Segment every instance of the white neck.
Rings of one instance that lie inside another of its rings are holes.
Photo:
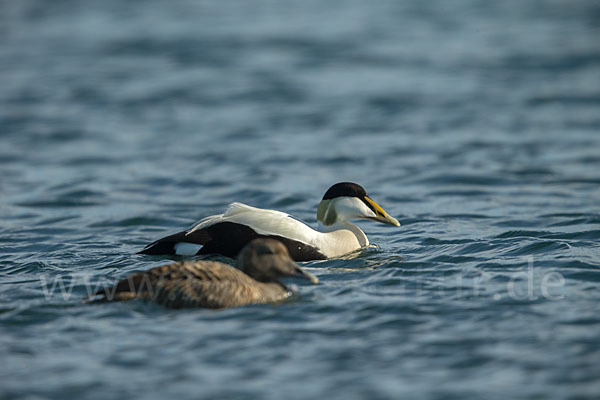
[[[325,252],[327,257],[337,257],[351,252],[365,246],[369,245],[369,240],[363,231],[357,226],[344,219],[338,219],[333,225],[324,225],[319,222],[319,230],[322,234],[319,241],[319,248]]]
[[[344,197],[340,197],[329,200],[322,200],[319,205],[317,212],[317,219],[319,223],[318,248],[321,249],[328,258],[340,256],[356,250],[362,247],[369,245],[369,241],[367,237],[361,229],[347,220],[348,217],[358,217],[362,215],[369,215],[370,210],[360,201],[356,198]]]

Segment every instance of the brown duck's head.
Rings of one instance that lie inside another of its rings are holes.
[[[271,282],[283,277],[296,277],[310,280],[314,284],[318,284],[318,278],[304,270],[292,260],[285,245],[274,239],[267,239],[259,238],[252,241],[243,248],[239,255],[238,259],[239,267],[247,274],[258,281],[265,282]]]

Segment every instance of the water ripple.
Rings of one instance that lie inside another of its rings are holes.
[[[380,2],[264,2],[53,1],[3,2],[0,8],[0,217],[0,352],[1,398],[126,398],[423,398],[598,398],[598,303],[600,299],[599,128],[597,1],[480,2],[476,0]],[[358,220],[373,246],[338,259],[303,263],[320,281],[319,285],[298,284],[298,294],[283,304],[220,310],[170,310],[147,301],[89,305],[81,301],[95,286],[112,283],[128,274],[182,258],[135,255],[146,243],[224,209],[232,200],[287,211],[316,226],[316,207],[327,186],[342,180],[359,181],[402,226],[398,228]]]

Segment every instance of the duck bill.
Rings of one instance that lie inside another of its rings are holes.
[[[314,284],[318,284],[319,280],[316,276],[306,271],[296,264],[294,262],[295,266],[294,268],[295,274],[294,276],[300,278],[309,280],[310,282]]]
[[[374,212],[376,216],[374,217],[366,217],[366,218],[374,221],[383,223],[399,227],[401,225],[398,220],[392,217],[385,211],[373,200],[370,197],[366,196],[364,198],[365,201],[370,207]]]

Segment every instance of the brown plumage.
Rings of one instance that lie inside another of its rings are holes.
[[[291,295],[290,290],[276,279],[283,277],[294,276],[308,279],[315,284],[318,282],[317,278],[300,268],[289,256],[287,248],[281,243],[272,239],[256,239],[245,246],[238,258],[238,265],[243,271],[219,262],[209,261],[186,261],[162,266],[130,275],[113,286],[97,291],[89,300],[93,302],[104,301],[120,301],[134,299],[151,299],[162,305],[174,308],[192,307],[223,308],[254,304],[280,302]]]

